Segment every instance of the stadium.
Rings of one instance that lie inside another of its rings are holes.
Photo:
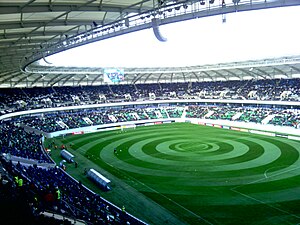
[[[99,60],[98,66],[81,66],[58,64],[69,56],[63,54],[79,48],[129,35],[139,35],[139,31],[151,31],[149,36],[162,46],[172,41],[163,28],[178,23],[209,18],[219,18],[221,24],[229,23],[231,15],[259,11],[266,13],[273,9],[293,8],[299,13],[300,0],[91,0],[68,1],[64,0],[20,0],[16,1],[0,0],[0,141],[1,147],[0,176],[0,220],[6,224],[127,224],[212,224],[221,225],[249,224],[254,225],[300,224],[300,191],[299,187],[300,161],[300,57],[298,46],[294,46],[295,54],[275,56],[275,50],[288,45],[288,41],[271,47],[269,56],[244,59],[241,52],[231,59],[227,52],[228,60],[214,62],[207,60],[213,54],[204,50],[208,46],[201,46],[207,61],[197,52],[196,62],[175,63],[175,58],[185,61],[182,47],[189,47],[186,40],[179,46],[171,64],[162,66],[157,62],[166,63],[164,59],[150,53],[136,56],[144,63],[140,66],[127,66],[116,64],[120,49],[113,49]],[[299,34],[290,32],[289,41],[298,40]],[[104,58],[114,62],[110,65],[102,65]],[[296,29],[297,21],[285,30]],[[124,59],[137,60],[121,53]],[[53,57],[61,54],[56,64]],[[91,52],[78,58],[87,58]],[[262,50],[262,46],[254,51]]]

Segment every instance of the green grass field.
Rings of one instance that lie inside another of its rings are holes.
[[[70,152],[75,155],[75,159],[78,163],[78,169],[72,164],[67,165],[67,172],[93,190],[119,207],[125,205],[127,211],[137,217],[150,224],[249,224],[264,224],[268,225],[289,224],[300,224],[300,142],[282,138],[257,135],[229,130],[182,123],[176,123],[143,127],[138,127],[134,130],[129,130],[125,132],[113,131],[71,136],[54,139],[57,145],[65,144]],[[112,181],[112,190],[108,192],[103,192],[93,185],[83,174],[84,169],[94,168],[100,172]],[[59,150],[52,150],[52,157],[56,162],[60,162]],[[118,154],[114,154],[114,147],[118,150]]]

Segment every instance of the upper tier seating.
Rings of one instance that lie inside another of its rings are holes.
[[[180,99],[189,98],[216,99],[235,99],[240,100],[244,99],[267,100],[271,100],[278,101],[282,100],[289,101],[300,101],[300,79],[274,79],[272,80],[252,80],[230,81],[203,82],[185,83],[167,83],[157,84],[115,85],[68,87],[48,87],[44,88],[38,87],[21,89],[15,88],[0,89],[0,113],[5,114],[9,112],[20,111],[31,109],[53,107],[75,105],[100,103],[104,101],[109,102],[136,101],[148,100],[150,92],[154,94],[156,99],[172,99],[176,98]],[[131,100],[125,97],[130,94]],[[99,96],[106,96],[104,99]]]

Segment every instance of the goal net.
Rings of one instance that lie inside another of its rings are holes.
[[[121,125],[120,128],[122,132],[125,131],[129,130],[133,130],[136,129],[136,125],[134,124],[128,124],[124,125]]]

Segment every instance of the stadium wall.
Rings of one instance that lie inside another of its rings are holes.
[[[72,135],[96,132],[106,131],[115,130],[120,130],[121,132],[121,126],[131,125],[134,124],[137,126],[146,126],[164,123],[176,122],[176,120],[174,119],[153,119],[149,120],[143,120],[132,122],[123,122],[107,124],[100,125],[94,126],[84,127],[66,130],[59,131],[50,133],[44,133],[44,134],[47,138],[51,138],[59,136],[68,135]]]
[[[108,124],[95,126],[85,127],[73,129],[59,131],[51,133],[45,133],[46,138],[51,138],[66,135],[72,135],[88,133],[105,131],[114,130],[121,130],[121,126],[128,124],[135,124],[138,126],[146,126],[162,124],[176,122],[183,122],[202,125],[211,126],[219,128],[236,130],[240,131],[273,136],[277,136],[284,137],[292,139],[300,140],[300,130],[292,127],[288,127],[269,125],[265,125],[253,123],[239,122],[223,120],[197,119],[189,118],[179,118],[175,119],[161,119],[143,120],[129,123],[127,122]]]
[[[250,123],[232,121],[222,120],[199,119],[189,119],[189,122],[186,118],[184,122],[188,122],[195,124],[215,127],[219,128],[228,129],[244,132],[246,132],[263,135],[280,137],[285,138],[296,140],[300,140],[300,130],[292,127],[289,127],[277,126],[269,124],[265,125],[254,123],[248,122]]]

